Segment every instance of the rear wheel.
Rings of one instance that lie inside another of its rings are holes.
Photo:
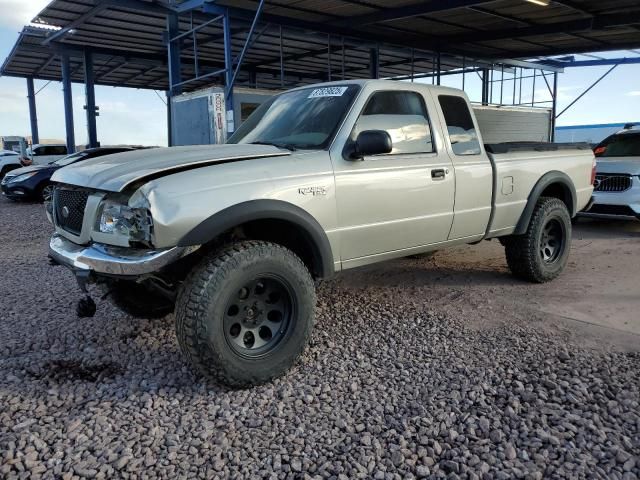
[[[176,333],[181,349],[198,371],[207,377],[234,387],[242,387],[264,383],[284,373],[292,366],[307,344],[314,323],[315,290],[313,281],[305,265],[293,252],[279,245],[267,242],[249,241],[235,244],[212,254],[192,272],[184,283],[178,299],[176,311]]]
[[[568,260],[571,242],[571,217],[565,204],[556,198],[542,197],[538,201],[525,234],[506,238],[504,242],[507,262],[510,269],[515,276],[533,282],[541,283],[549,281],[557,277],[564,269]]]

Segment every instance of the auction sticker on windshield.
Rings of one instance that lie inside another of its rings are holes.
[[[309,98],[334,97],[342,96],[349,87],[343,86],[339,87],[330,87],[318,88],[313,90],[308,97]]]

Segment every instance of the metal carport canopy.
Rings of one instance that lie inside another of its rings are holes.
[[[34,79],[64,81],[67,143],[73,149],[73,121],[70,91],[71,81],[87,83],[87,115],[90,143],[96,143],[93,84],[168,90],[172,95],[217,83],[225,85],[228,107],[233,105],[233,85],[244,85],[279,88],[327,80],[369,77],[412,78],[417,74],[439,77],[449,73],[482,71],[484,103],[491,69],[510,70],[523,67],[558,72],[563,65],[543,58],[563,54],[640,48],[640,4],[635,0],[559,0],[434,0],[428,1],[402,0],[182,0],[53,0],[33,21],[39,27],[26,27],[0,70],[0,74],[27,78],[31,93]],[[33,130],[37,130],[34,94],[29,96]]]
[[[345,0],[267,0],[257,29],[259,33],[247,53],[238,80],[245,83],[257,75],[262,87],[278,87],[280,71],[279,28],[283,27],[283,57],[287,83],[306,83],[327,79],[328,42],[331,46],[331,69],[341,79],[343,61],[346,79],[369,75],[369,46],[380,47],[380,75],[385,77],[409,76],[411,72],[410,59],[414,57],[413,72],[428,72],[434,69],[433,51],[443,53],[441,71],[488,62],[499,64],[502,59],[528,59],[562,54],[634,48],[640,47],[640,4],[634,0],[616,0],[604,2],[593,0],[552,1],[544,6],[521,0],[480,1],[476,0],[423,1]],[[173,11],[194,9],[193,22],[197,25],[211,19],[203,10],[219,6],[228,6],[233,21],[232,38],[233,53],[237,58],[247,38],[248,28],[259,2],[248,0],[166,2],[141,0],[54,0],[34,19],[35,23],[57,28],[59,32],[26,30],[2,68],[2,74],[45,79],[61,79],[60,64],[57,53],[66,50],[72,54],[72,64],[79,64],[83,49],[94,49],[97,84],[160,89],[168,89],[167,51],[163,35],[167,28],[166,15]],[[198,55],[201,67],[212,71],[224,67],[223,34],[221,25],[213,23],[198,31]],[[182,70],[185,79],[193,75],[194,58],[189,39],[185,37],[182,52]],[[190,15],[180,15],[180,31],[190,30],[192,20]],[[82,81],[82,72],[76,72],[73,81]],[[202,85],[194,83],[186,89],[195,89]]]

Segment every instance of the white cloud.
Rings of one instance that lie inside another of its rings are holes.
[[[20,30],[24,25],[29,23],[51,0],[0,0],[0,10],[2,13],[0,16],[0,26],[11,28],[15,30]]]
[[[640,96],[640,91],[631,91],[626,94],[628,96]]]

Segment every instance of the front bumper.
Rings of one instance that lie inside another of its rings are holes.
[[[94,273],[109,276],[139,276],[156,272],[198,249],[198,246],[186,247],[175,247],[159,250],[118,247],[94,243],[86,246],[76,244],[58,234],[54,234],[50,240],[49,255],[54,261],[76,272]]]
[[[621,192],[604,192],[594,191],[590,205],[580,212],[580,216],[605,218],[640,218],[640,177],[634,176],[630,188]]]
[[[34,192],[30,187],[26,187],[19,183],[14,185],[9,183],[2,183],[0,186],[3,195],[11,199],[26,199],[34,197]]]

